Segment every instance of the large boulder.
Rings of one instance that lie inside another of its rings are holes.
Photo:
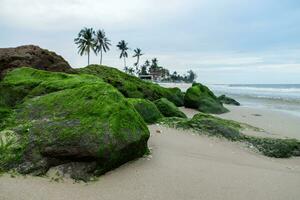
[[[224,113],[229,111],[222,105],[222,104],[214,94],[209,88],[199,83],[193,83],[192,87],[189,88],[186,92],[184,98],[184,103],[185,107],[197,109],[202,112],[207,113],[219,114]]]
[[[22,173],[45,174],[50,167],[81,162],[82,164],[76,166],[86,165],[81,168],[92,174],[101,174],[126,162],[141,156],[148,151],[147,144],[149,132],[144,121],[134,108],[118,90],[94,76],[88,75],[73,75],[37,70],[30,68],[18,68],[8,73],[0,84],[0,93],[1,97],[0,107],[5,108],[9,116],[2,120],[2,129],[0,133],[0,139],[7,142],[0,146],[0,169],[16,168]],[[76,178],[85,179],[82,174]]]
[[[172,117],[187,118],[187,117],[183,112],[178,109],[175,104],[171,102],[167,99],[166,98],[162,98],[155,101],[154,102],[157,107],[160,111],[165,117]]]
[[[183,100],[184,96],[179,88],[164,88],[157,84],[152,83],[148,81],[144,81],[139,78],[127,74],[115,68],[105,66],[101,65],[90,65],[84,68],[78,69],[78,72],[87,74],[91,74],[101,78],[106,82],[112,85],[120,91],[125,97],[130,98],[136,98],[147,99],[153,101],[162,98],[166,98],[177,106],[183,106]]]
[[[24,45],[26,46],[21,46],[14,48],[0,48],[0,77],[3,77],[3,75],[7,70],[20,67],[30,67],[43,70],[59,72],[74,72],[67,61],[66,61],[60,56],[53,52],[41,48],[37,46],[31,45]]]
[[[240,106],[240,103],[234,99],[229,97],[225,95],[222,95],[218,97],[218,98],[221,103],[231,105]]]
[[[142,117],[146,123],[147,123],[151,124],[157,122],[160,118],[164,117],[163,116],[158,109],[154,103],[146,99],[129,98],[128,100],[135,108]]]

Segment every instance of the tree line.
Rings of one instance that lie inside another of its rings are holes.
[[[129,51],[128,43],[124,40],[122,40],[115,46],[121,51],[119,57],[121,60],[123,57],[124,67],[124,71],[129,74],[134,75],[134,74],[139,75],[145,75],[154,74],[161,77],[161,81],[176,81],[193,82],[196,78],[196,74],[192,70],[188,71],[188,75],[179,75],[176,71],[171,74],[168,70],[158,65],[158,61],[157,58],[153,58],[151,61],[147,60],[145,62],[142,66],[139,66],[140,58],[143,54],[141,49],[139,48],[134,49],[134,53],[132,57],[136,58],[136,62],[134,63],[134,67],[128,67],[126,63],[126,58],[128,58],[128,49]],[[96,31],[92,28],[85,28],[80,31],[74,41],[78,48],[78,53],[82,56],[87,54],[88,62],[88,66],[90,63],[90,56],[91,52],[95,53],[96,55],[100,55],[100,60],[99,62],[102,66],[103,54],[110,50],[111,42],[107,37],[104,30],[100,30]]]

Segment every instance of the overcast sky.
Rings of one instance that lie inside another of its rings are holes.
[[[131,50],[137,47],[141,48],[145,54],[141,60],[157,57],[160,64],[172,71],[184,72],[192,68],[198,75],[198,80],[205,83],[300,83],[300,0],[125,0],[0,0],[0,47],[12,47],[27,44],[34,44],[56,52],[61,55],[74,67],[84,67],[87,63],[87,56],[78,56],[74,39],[81,28],[88,27],[105,30],[113,45],[110,52],[104,55],[103,63],[122,69],[123,62],[119,58],[119,53],[116,47],[117,42],[123,39],[127,41]],[[93,55],[91,59],[91,63],[99,63],[99,58]],[[130,58],[128,63],[133,63],[134,59]]]

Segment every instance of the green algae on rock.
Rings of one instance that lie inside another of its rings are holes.
[[[225,95],[222,95],[218,97],[218,99],[221,103],[231,105],[240,106],[240,103],[234,99],[229,97]]]
[[[165,117],[174,117],[187,118],[187,117],[183,112],[178,109],[178,107],[167,99],[166,98],[162,98],[155,101],[154,102],[157,107],[160,111]]]
[[[185,107],[197,109],[202,112],[206,113],[219,114],[224,113],[229,111],[222,105],[222,104],[214,94],[209,88],[199,83],[193,83],[192,87],[189,88],[186,92],[184,98],[184,105]]]
[[[128,98],[128,100],[134,107],[142,117],[146,123],[152,124],[156,122],[161,118],[163,117],[163,116],[154,103],[146,99],[130,98]]]
[[[281,158],[287,158],[293,156],[300,156],[300,141],[295,139],[286,139],[270,138],[266,138],[244,135],[241,131],[242,129],[247,128],[247,125],[230,120],[227,120],[207,114],[201,113],[195,115],[192,119],[184,119],[175,117],[171,118],[162,118],[159,123],[175,128],[190,129],[200,134],[204,134],[212,136],[222,137],[232,141],[243,142],[248,144],[254,147],[265,155],[270,157]]]
[[[120,91],[125,97],[130,98],[138,98],[147,99],[153,101],[159,99],[163,97],[174,103],[177,106],[183,106],[183,100],[184,96],[179,88],[165,88],[158,85],[150,82],[144,81],[134,76],[129,75],[115,68],[110,67],[101,65],[90,65],[86,67],[77,70],[81,73],[91,74],[101,78],[106,82],[112,85]]]
[[[0,164],[2,169],[15,168],[22,173],[45,174],[50,167],[72,162],[96,162],[95,168],[89,171],[93,174],[101,174],[126,162],[141,156],[148,151],[147,142],[150,134],[144,121],[131,104],[114,87],[91,75],[71,75],[37,70],[29,68],[19,68],[8,73],[0,84],[10,89],[0,89],[2,107],[6,106],[13,110],[6,125],[2,128],[1,137],[4,130],[12,135],[14,148],[5,148],[5,152],[0,152],[1,156],[6,152],[7,162]],[[21,94],[16,94],[19,90],[14,88],[28,88]]]

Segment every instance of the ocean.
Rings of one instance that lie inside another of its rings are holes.
[[[235,99],[240,102],[243,106],[254,107],[258,107],[281,111],[288,112],[295,115],[300,116],[300,84],[209,84],[207,85],[217,96],[224,94]],[[185,90],[192,84],[178,83],[162,83],[162,86],[169,87],[173,86],[178,87],[183,91],[187,91]]]

